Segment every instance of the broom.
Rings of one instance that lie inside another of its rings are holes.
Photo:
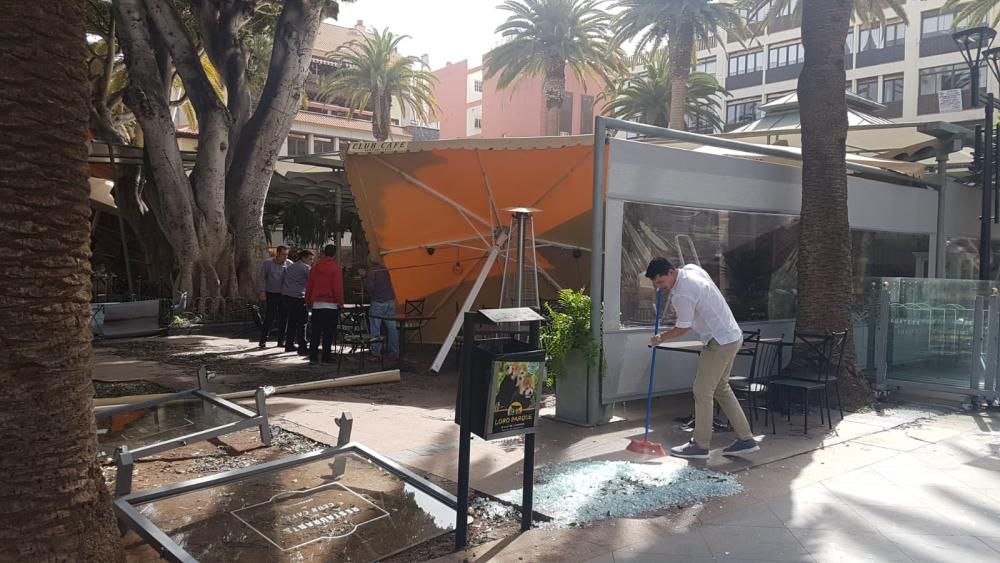
[[[649,441],[648,436],[650,428],[651,410],[651,404],[653,393],[653,385],[655,370],[656,347],[651,347],[651,363],[650,367],[645,426],[645,432],[642,440],[632,439],[625,450],[645,455],[667,456],[667,453],[661,444]],[[659,334],[659,325],[661,314],[661,289],[658,288],[656,294],[656,315],[654,325],[654,336]]]

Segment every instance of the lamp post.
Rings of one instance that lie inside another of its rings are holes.
[[[977,128],[977,139],[982,135],[982,191],[981,224],[979,252],[980,256],[980,280],[990,280],[991,240],[991,219],[994,215],[992,207],[993,175],[993,134],[994,130],[993,115],[995,100],[993,95],[988,92],[985,107],[984,125]],[[980,68],[985,61],[1000,81],[1000,55],[999,50],[990,48],[997,34],[995,30],[989,27],[976,27],[954,33],[953,37],[970,71],[971,101],[973,107],[979,106]]]

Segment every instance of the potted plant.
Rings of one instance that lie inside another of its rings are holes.
[[[592,370],[596,367],[599,349],[598,343],[593,340],[591,333],[591,298],[580,290],[564,289],[559,294],[558,305],[554,308],[545,304],[550,320],[542,329],[542,344],[546,354],[548,373],[553,376],[556,393],[556,418],[573,424],[590,425],[595,421],[588,420],[588,384]]]

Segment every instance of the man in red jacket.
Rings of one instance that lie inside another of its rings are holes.
[[[343,272],[341,267],[335,259],[336,249],[335,245],[326,245],[323,251],[324,256],[311,269],[308,276],[305,292],[305,304],[312,312],[312,318],[309,359],[310,365],[332,361],[332,344],[335,339],[340,311],[344,304]],[[319,345],[322,338],[322,357],[319,356]]]

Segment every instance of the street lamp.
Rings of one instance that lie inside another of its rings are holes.
[[[971,102],[973,106],[979,106],[979,74],[978,70],[982,64],[985,56],[997,34],[996,30],[983,26],[964,30],[954,33],[952,37],[957,44],[962,55],[970,70],[972,91],[971,96]]]
[[[996,103],[993,95],[988,92],[985,107],[984,125],[976,127],[976,139],[982,138],[982,194],[980,248],[980,280],[990,280],[991,240],[991,217],[997,215],[1000,219],[1000,213],[994,214],[991,202],[994,188],[993,173],[994,136],[993,111]],[[989,66],[994,75],[1000,80],[1000,49],[990,49],[997,33],[993,28],[983,26],[959,31],[952,35],[970,71],[971,99],[973,107],[979,106],[980,69],[984,62]]]

